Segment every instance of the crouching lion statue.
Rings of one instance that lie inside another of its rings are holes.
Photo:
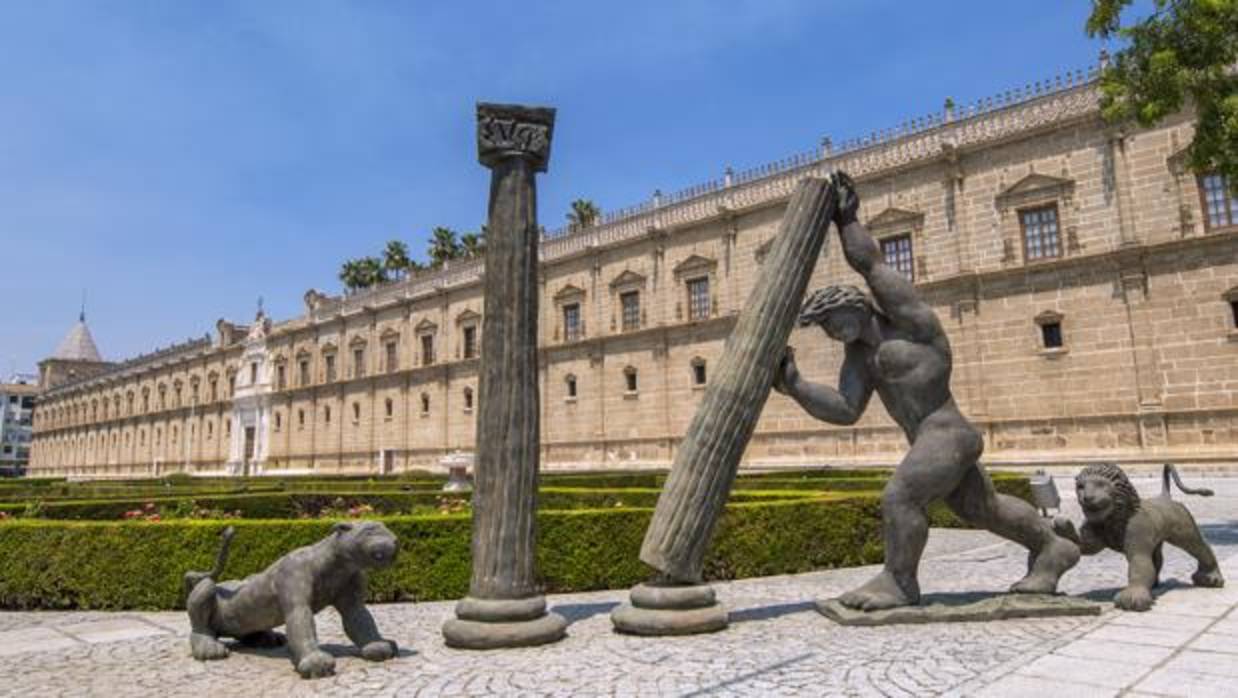
[[[319,648],[313,615],[330,604],[339,612],[346,635],[360,648],[362,657],[372,661],[384,661],[397,655],[397,644],[380,636],[371,613],[365,608],[366,569],[388,567],[397,553],[397,538],[380,522],[335,523],[329,536],[317,543],[291,551],[263,571],[239,581],[215,582],[225,565],[234,528],[226,528],[213,571],[185,573],[184,581],[191,626],[190,642],[193,658],[204,661],[227,658],[230,650],[218,639],[222,636],[235,638],[245,645],[270,647],[288,644],[294,666],[302,678],[316,678],[334,674],[334,657]],[[287,637],[272,629],[285,624]]]
[[[1194,519],[1186,507],[1170,499],[1170,478],[1185,493],[1211,497],[1212,491],[1204,488],[1192,489],[1184,486],[1175,467],[1167,463],[1162,472],[1163,490],[1159,496],[1142,500],[1126,474],[1117,465],[1106,463],[1085,467],[1076,478],[1076,491],[1086,522],[1077,533],[1073,522],[1062,516],[1054,520],[1055,532],[1078,543],[1083,554],[1090,555],[1107,548],[1123,553],[1128,559],[1128,585],[1114,597],[1115,606],[1125,610],[1148,611],[1153,604],[1152,588],[1159,584],[1159,574],[1163,563],[1162,546],[1167,542],[1183,550],[1196,559],[1198,567],[1191,579],[1196,586],[1221,588],[1225,583],[1212,550],[1204,540]]]

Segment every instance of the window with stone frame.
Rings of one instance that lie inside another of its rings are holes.
[[[234,396],[236,391],[236,376],[234,372],[228,376],[228,393],[229,397]]]
[[[691,363],[693,384],[694,387],[702,387],[706,385],[707,379],[706,361],[698,357],[693,359]]]
[[[420,336],[422,360],[422,366],[428,366],[434,364],[435,360],[434,342],[434,338],[432,334],[424,334]]]
[[[632,331],[640,328],[640,293],[636,290],[623,292],[619,296],[621,311],[621,326],[623,331]]]
[[[1056,203],[1032,208],[1022,209],[1018,213],[1024,244],[1024,258],[1028,262],[1061,257],[1062,249],[1059,227],[1058,209]]]
[[[274,431],[280,431],[282,424],[282,414],[278,410],[274,412]]]
[[[362,346],[353,347],[353,357],[352,378],[361,378],[366,375],[365,366],[365,348]]]
[[[1061,313],[1051,310],[1046,310],[1035,317],[1035,322],[1040,331],[1041,351],[1050,354],[1065,351],[1062,323],[1064,317]]]
[[[471,413],[473,409],[474,401],[474,393],[472,387],[465,387],[463,390],[464,412]]]
[[[334,382],[336,379],[336,366],[334,353],[329,353],[324,355],[325,375],[325,382]]]
[[[1225,176],[1214,173],[1199,175],[1199,186],[1206,231],[1238,225],[1238,198],[1233,195],[1229,186],[1229,181]]]
[[[212,376],[209,380],[209,391],[210,401],[214,402],[218,401],[218,382],[217,378]],[[148,394],[144,392],[143,399],[143,412],[148,411]]]
[[[469,325],[462,329],[462,345],[464,359],[471,359],[477,357],[477,329],[475,325]]]
[[[637,369],[631,366],[629,366],[624,369],[625,388],[627,393],[633,394],[638,392],[638,378]]]
[[[324,413],[324,424],[330,424],[331,420],[331,408],[329,405],[325,405],[323,415]]]
[[[277,390],[285,390],[287,386],[286,373],[286,367],[282,362],[276,365],[277,381]]]
[[[392,372],[398,370],[398,342],[393,339],[385,342],[385,350],[386,358],[385,367],[387,372]]]
[[[420,396],[421,408],[421,412],[422,416],[428,416],[430,412],[430,396],[426,393],[422,393]]]
[[[299,383],[302,387],[310,385],[311,381],[310,370],[310,363],[308,358],[302,358],[298,361]]]
[[[566,399],[574,401],[577,397],[577,380],[576,376],[572,374],[568,374],[565,378],[566,392]]]
[[[251,386],[258,384],[258,374],[259,364],[256,362],[250,362],[250,374],[249,383]]]
[[[298,429],[303,429],[305,425],[305,413],[303,409],[298,409]]]
[[[390,398],[385,398],[385,419],[391,419],[394,414],[394,401]]]
[[[910,232],[904,234],[882,238],[880,242],[881,251],[886,265],[899,272],[909,281],[914,281],[914,261],[912,247],[912,238]]]
[[[564,334],[564,340],[568,342],[579,341],[582,337],[582,332],[580,312],[580,303],[569,303],[562,306]]]
[[[711,301],[709,285],[709,276],[690,279],[686,282],[688,298],[688,317],[690,321],[696,321],[708,319],[711,313]]]
[[[357,402],[352,403],[353,417],[353,423],[355,424],[359,423],[361,416],[361,405]]]

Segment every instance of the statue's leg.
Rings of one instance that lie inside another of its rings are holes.
[[[1024,546],[1029,550],[1029,570],[1026,576],[1011,587],[1011,591],[1023,593],[1053,593],[1062,574],[1076,564],[1080,556],[1079,545],[1054,532],[1052,523],[1049,519],[1041,517],[1032,505],[1021,499],[996,492],[987,474],[977,465],[972,465],[967,470],[957,488],[947,496],[946,501],[953,511],[964,520]]]
[[[318,678],[334,674],[335,659],[319,647],[313,614],[308,602],[294,603],[283,601],[286,623],[286,632],[291,658],[299,674],[304,678]]]
[[[356,644],[364,658],[371,661],[384,661],[395,657],[399,651],[395,642],[382,637],[372,615],[364,605],[364,589],[359,582],[354,588],[343,593],[335,606],[341,617],[343,628],[347,636]]]
[[[959,461],[957,454],[971,452],[969,448],[961,447],[960,439],[976,439],[962,430],[937,428],[922,431],[884,489],[882,499],[883,535],[885,546],[885,563],[883,571],[860,587],[841,596],[839,600],[845,606],[865,610],[872,610],[917,604],[920,597],[917,570],[928,537],[928,520],[926,510],[928,504],[954,490],[961,476],[970,464]]]
[[[1224,580],[1212,549],[1203,538],[1196,522],[1185,507],[1179,504],[1184,515],[1181,519],[1170,523],[1166,541],[1190,554],[1197,562],[1197,570],[1192,576],[1192,581],[1196,586],[1207,587],[1223,587]]]
[[[187,597],[187,608],[191,623],[190,643],[192,656],[196,659],[202,661],[222,659],[228,656],[229,650],[219,639],[211,623],[215,614],[217,601],[215,582],[208,578],[204,578],[197,583]]]

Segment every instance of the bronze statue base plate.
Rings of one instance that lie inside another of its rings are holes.
[[[925,595],[921,605],[870,611],[857,610],[843,606],[836,598],[817,600],[816,605],[819,612],[842,626],[878,626],[904,624],[979,622],[1020,618],[1037,618],[1071,616],[1095,616],[1102,612],[1106,605],[1081,598],[1061,595],[968,592],[964,593]]]

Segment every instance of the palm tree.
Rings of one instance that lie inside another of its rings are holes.
[[[387,242],[384,249],[382,262],[384,270],[396,277],[401,277],[406,273],[411,261],[408,255],[408,245],[402,241],[393,239]]]
[[[577,199],[571,203],[571,210],[567,215],[570,229],[575,230],[579,230],[593,226],[601,216],[601,210],[595,203],[587,199]]]
[[[360,260],[351,259],[345,261],[342,265],[339,274],[339,279],[344,285],[346,292],[354,292],[369,285],[368,281],[362,268]]]
[[[358,261],[365,284],[363,287],[370,287],[388,281],[387,273],[382,260],[377,257],[369,256]]]
[[[455,230],[440,226],[434,228],[431,232],[431,241],[428,253],[433,267],[441,266],[446,261],[460,257],[461,249]]]
[[[484,225],[482,231],[463,234],[460,239],[461,247],[464,256],[468,258],[475,258],[484,255],[485,249],[485,228]]]

